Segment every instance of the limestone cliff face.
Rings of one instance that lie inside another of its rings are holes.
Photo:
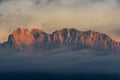
[[[34,42],[33,43],[35,48],[45,48],[46,47],[47,49],[48,45],[49,47],[51,42],[50,35],[46,33],[41,30],[37,29],[32,29],[31,31],[32,35],[34,38]]]
[[[27,29],[24,29],[20,28],[15,31],[13,31],[13,33],[9,36],[8,41],[9,46],[16,48],[14,49],[23,50],[23,49],[27,50],[32,48],[34,40],[34,37],[31,32]]]
[[[11,47],[19,50],[24,50],[41,49],[48,49],[57,48],[62,46],[78,48],[78,49],[83,48],[101,49],[102,49],[114,51],[120,51],[120,43],[115,41],[108,36],[104,34],[92,31],[91,30],[87,31],[79,31],[75,29],[65,29],[67,28],[60,30],[58,30],[54,32],[51,34],[46,33],[41,30],[37,29],[33,29],[30,31],[27,29],[22,29],[20,28],[16,30],[9,36],[7,44]]]
[[[108,50],[119,51],[120,47],[120,43],[115,41],[108,36],[104,34],[92,31],[91,30],[83,32],[84,31],[79,31],[75,29],[65,29],[57,31],[52,34],[53,36],[53,37],[52,41],[56,42],[57,41],[56,45],[57,43],[60,44],[60,45],[62,44],[70,46],[75,46],[77,48],[90,48],[103,49]]]

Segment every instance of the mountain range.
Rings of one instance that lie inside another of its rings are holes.
[[[7,41],[0,44],[0,48],[3,49],[8,49],[18,51],[25,51],[42,50],[49,50],[53,49],[66,47],[70,48],[74,50],[87,49],[104,50],[111,51],[120,52],[120,42],[118,42],[112,39],[112,38],[105,34],[89,30],[90,31],[80,31],[76,29],[73,28],[69,29],[65,28],[60,30],[57,30],[50,34],[47,33],[42,30],[38,29],[34,29],[30,30],[21,28],[17,28],[19,29],[13,31],[8,37],[8,39]]]

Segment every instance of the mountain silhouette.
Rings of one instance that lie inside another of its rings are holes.
[[[80,31],[73,28],[69,29],[65,28],[60,30],[56,30],[56,31],[50,34],[47,33],[42,30],[38,29],[34,29],[30,30],[21,28],[18,28],[18,29],[14,31],[8,36],[8,40],[5,42],[1,44],[2,49],[3,48],[4,48],[8,49],[6,48],[13,49],[19,51],[27,51],[38,50],[36,49],[41,50],[45,50],[58,48],[65,47],[71,47],[69,48],[77,50],[82,49],[98,49],[111,51],[120,52],[120,42],[118,42],[112,39],[112,38],[105,34],[96,32],[94,31],[88,30],[90,31]]]

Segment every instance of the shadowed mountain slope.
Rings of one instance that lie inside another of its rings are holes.
[[[38,49],[40,50],[53,49],[63,47],[71,47],[73,49],[79,49],[77,50],[84,48],[96,49],[100,49],[114,51],[120,52],[120,43],[118,42],[117,42],[110,37],[105,34],[92,31],[91,30],[87,31],[81,31],[71,28],[73,29],[67,29],[65,28],[61,30],[57,30],[51,34],[49,34],[41,30],[37,29],[32,29],[31,31],[27,29],[18,28],[18,29],[14,31],[9,35],[8,40],[8,41],[3,43],[3,44],[0,45],[3,46],[6,48],[10,48],[21,51],[29,51]]]

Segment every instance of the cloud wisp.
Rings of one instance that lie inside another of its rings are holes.
[[[2,15],[0,18],[0,29],[6,32],[6,34],[10,33],[13,29],[15,29],[19,27],[35,28],[37,27],[43,29],[48,32],[52,32],[53,30],[60,29],[66,27],[68,28],[73,27],[79,29],[85,30],[92,29],[98,31],[100,30],[98,29],[103,29],[99,32],[103,32],[109,34],[114,37],[113,33],[110,33],[110,30],[118,29],[120,25],[120,15],[119,17],[120,11],[120,1],[118,0],[0,0],[0,14]],[[2,37],[1,41],[3,41],[4,38]],[[6,38],[8,37],[5,34]],[[116,40],[116,37],[115,38]]]

